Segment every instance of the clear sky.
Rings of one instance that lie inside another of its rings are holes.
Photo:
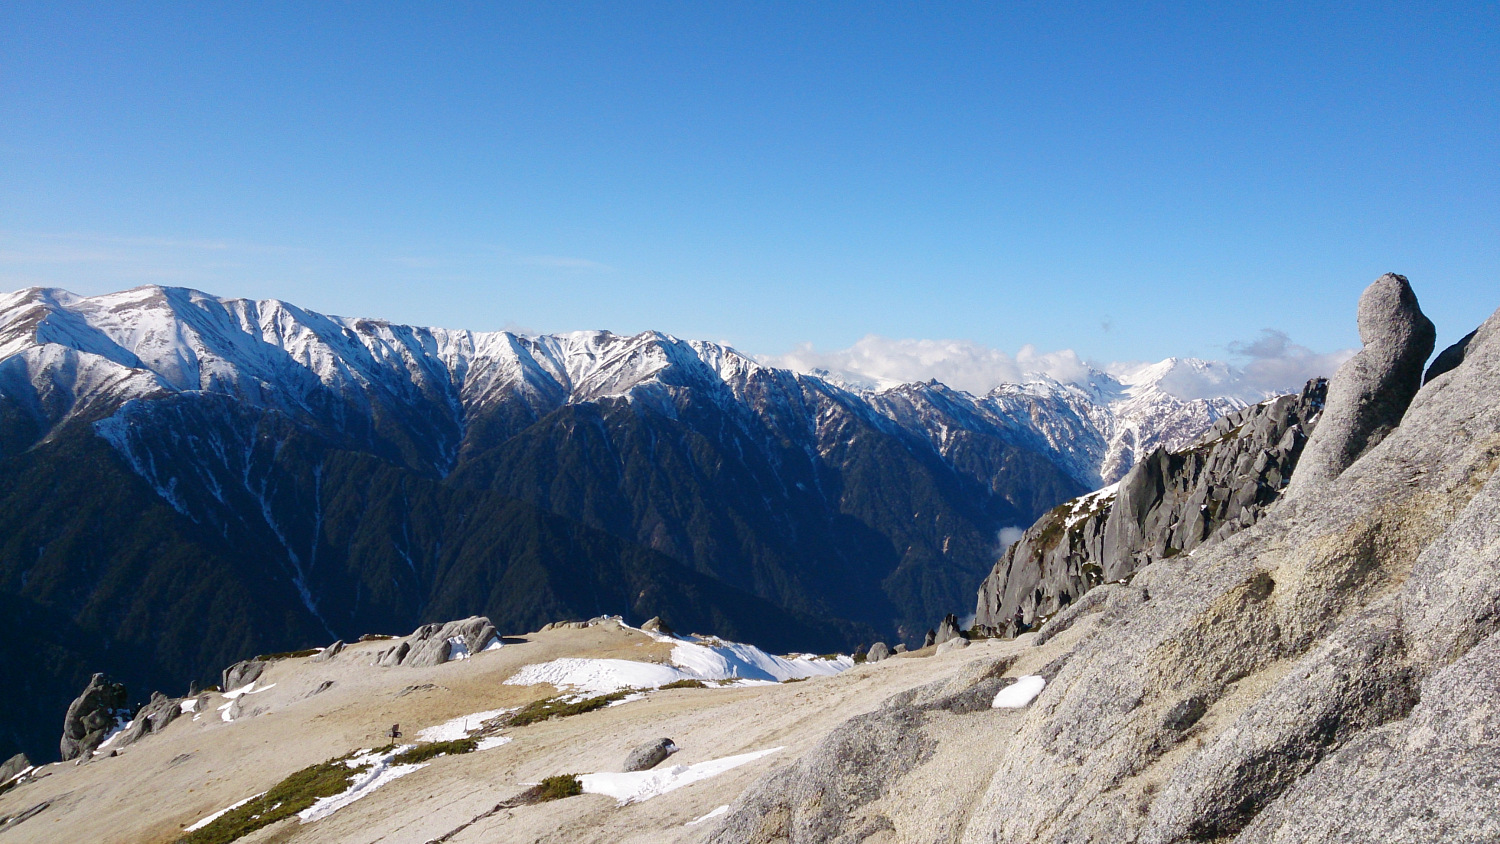
[[[1408,274],[1447,344],[1500,307],[1500,5],[1011,3],[378,4],[374,3],[10,3],[0,4],[0,287],[51,285],[91,294],[148,283],[188,285],[226,296],[279,297],[321,311],[464,328],[661,330],[775,356],[809,343],[819,352],[851,348],[867,334],[898,341],[951,339],[1012,356],[1027,344],[1103,362],[1185,355],[1232,359],[1272,328],[1313,354],[1355,346],[1353,307],[1361,289],[1385,270]]]

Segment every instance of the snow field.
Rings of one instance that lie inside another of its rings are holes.
[[[669,664],[651,663],[618,659],[563,658],[526,666],[504,682],[510,685],[529,685],[547,683],[559,688],[592,695],[606,694],[626,689],[652,689],[681,680],[721,681],[735,680],[741,683],[773,683],[816,676],[832,676],[853,667],[853,658],[844,654],[828,661],[806,653],[784,657],[771,655],[755,646],[704,637],[689,638],[648,633],[656,641],[674,645]]]
[[[620,805],[643,801],[717,775],[783,749],[777,747],[760,751],[687,765],[677,765],[653,770],[625,773],[605,772],[579,775],[579,780],[585,793],[599,794],[615,798]]]

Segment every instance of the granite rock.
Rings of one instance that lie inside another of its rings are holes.
[[[70,705],[66,711],[60,748],[63,761],[89,757],[111,732],[124,726],[131,717],[126,688],[121,684],[110,681],[102,674],[94,674],[82,693]]]
[[[631,751],[621,768],[621,772],[631,772],[648,770],[655,767],[679,749],[671,738],[661,738],[642,745]]]
[[[1387,273],[1368,287],[1359,300],[1358,326],[1363,348],[1341,366],[1331,383],[1326,409],[1317,434],[1311,438],[1287,493],[1290,498],[1327,483],[1387,436],[1398,425],[1423,381],[1423,368],[1435,345],[1436,329],[1421,310],[1406,277]]]

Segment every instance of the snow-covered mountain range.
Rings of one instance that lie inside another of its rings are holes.
[[[218,393],[350,436],[370,436],[379,418],[399,418],[408,429],[418,464],[444,475],[453,469],[470,419],[500,402],[519,399],[534,409],[617,397],[648,401],[680,389],[708,389],[726,401],[751,402],[762,397],[755,384],[801,385],[845,408],[871,412],[927,438],[945,454],[959,432],[1000,436],[1044,452],[1078,482],[1091,488],[1119,479],[1135,460],[1158,446],[1180,447],[1221,416],[1246,405],[1235,397],[1181,399],[1171,385],[1190,377],[1195,385],[1229,377],[1224,363],[1174,358],[1112,374],[1093,369],[1079,382],[1063,383],[1040,373],[977,397],[933,382],[878,388],[852,385],[823,373],[792,373],[771,368],[726,346],[649,332],[629,337],[597,331],[536,336],[417,327],[323,315],[275,300],[224,299],[188,289],[149,287],[85,298],[61,290],[33,288],[0,296],[0,392],[34,423],[42,437],[71,419],[96,416],[128,401],[188,392]],[[819,413],[806,420],[822,440],[837,425],[835,415]],[[111,424],[98,429],[128,451]]]
[[[32,655],[0,660],[0,682],[31,683],[33,693],[0,702],[0,723],[27,724],[13,741],[24,745],[52,733],[51,713],[97,669],[144,687],[169,687],[248,656],[480,613],[507,629],[615,612],[637,622],[655,616],[781,650],[832,650],[878,639],[915,642],[943,615],[964,608],[1001,550],[997,536],[1117,477],[1155,446],[1179,447],[1242,401],[1178,398],[1173,382],[1211,378],[1219,365],[1183,359],[1062,382],[1039,375],[977,396],[933,381],[867,388],[768,365],[725,346],[654,333],[622,336],[600,331],[534,336],[425,328],[319,314],[284,302],[228,299],[180,288],[145,287],[91,298],[39,288],[0,295],[0,648],[50,654],[45,669],[10,676],[2,665],[31,665]]]

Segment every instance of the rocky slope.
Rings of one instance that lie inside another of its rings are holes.
[[[1350,455],[1353,462],[1304,482],[1252,526],[1208,548],[1153,561],[1126,583],[1102,584],[1042,627],[1015,640],[1056,656],[1035,674],[1040,691],[1018,716],[975,704],[1007,681],[972,677],[891,701],[878,713],[849,721],[799,760],[753,785],[708,840],[724,842],[857,840],[879,833],[894,841],[1045,842],[1493,841],[1500,830],[1492,805],[1500,727],[1500,519],[1500,311],[1473,335],[1457,365],[1427,382],[1404,409],[1365,402],[1379,383],[1419,383],[1432,340],[1404,278],[1387,276],[1361,302],[1361,335],[1369,355],[1351,361],[1334,377],[1325,414],[1306,453]],[[929,766],[961,747],[967,758],[995,759],[968,801],[928,796]]]
[[[983,634],[1013,636],[1032,628],[1103,583],[1123,581],[1151,562],[1209,546],[1252,524],[1281,497],[1323,409],[1327,387],[1324,378],[1309,382],[1300,395],[1284,396],[1219,418],[1199,439],[1178,452],[1157,448],[1116,484],[1062,504],[1047,513],[1008,548],[980,587],[974,625]]]
[[[0,701],[0,755],[17,747],[45,759],[51,715],[97,669],[136,688],[180,688],[242,657],[481,612],[511,630],[612,611],[636,622],[654,615],[780,649],[849,647],[877,636],[915,644],[934,621],[961,604],[992,563],[996,535],[1095,485],[1151,443],[1190,439],[1238,401],[1177,399],[1163,385],[1201,363],[1171,360],[1117,379],[1096,372],[1082,386],[1038,379],[978,398],[933,382],[863,392],[758,363],[726,347],[648,332],[631,338],[593,331],[535,337],[422,328],[322,315],[283,302],[224,299],[186,289],[147,287],[94,298],[38,288],[0,296],[0,602],[10,604],[0,681],[28,691]]]

